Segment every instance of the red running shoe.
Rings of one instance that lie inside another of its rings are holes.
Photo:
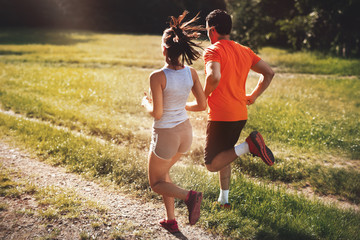
[[[249,146],[250,152],[253,156],[257,156],[261,158],[267,165],[272,166],[274,163],[274,157],[272,151],[266,146],[262,136],[259,132],[255,131],[254,131],[247,137],[246,142],[247,142]]]
[[[230,203],[221,204],[220,202],[216,201],[215,203],[214,201],[214,206],[218,208],[219,209],[231,210],[231,208],[232,208]]]
[[[186,199],[185,203],[187,206],[189,214],[189,221],[190,225],[194,225],[198,220],[200,216],[200,209],[202,198],[202,194],[203,193],[190,190],[190,191]]]
[[[231,209],[231,204],[230,203],[226,203],[224,204],[220,204],[220,208],[221,208],[229,210]]]
[[[171,233],[175,233],[180,232],[178,226],[177,222],[174,218],[174,220],[168,220],[164,219],[159,222],[161,226],[167,230]]]

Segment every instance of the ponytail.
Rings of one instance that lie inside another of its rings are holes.
[[[170,27],[165,30],[163,36],[163,45],[167,48],[168,52],[167,56],[172,65],[184,65],[185,60],[188,65],[191,65],[193,61],[197,60],[201,56],[200,52],[195,49],[197,48],[203,49],[202,47],[192,41],[196,39],[200,36],[199,31],[203,31],[205,29],[201,26],[192,26],[191,24],[199,19],[198,14],[194,18],[187,22],[182,23],[185,17],[189,13],[185,10],[182,15],[177,18],[171,16]],[[181,62],[178,61],[181,56]]]

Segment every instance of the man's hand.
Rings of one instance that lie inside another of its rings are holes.
[[[256,98],[252,95],[251,94],[247,94],[246,97],[246,103],[247,105],[251,105],[255,103]]]

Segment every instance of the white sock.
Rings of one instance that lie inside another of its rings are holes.
[[[220,189],[220,194],[218,199],[218,203],[219,202],[222,204],[229,203],[228,199],[229,191],[230,190],[224,190]]]
[[[234,147],[235,152],[237,156],[240,156],[244,154],[250,153],[249,147],[247,142],[244,142]]]

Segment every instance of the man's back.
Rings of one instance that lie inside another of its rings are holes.
[[[208,98],[209,112],[209,120],[214,121],[233,121],[246,120],[247,118],[246,95],[245,86],[248,73],[252,66],[254,66],[261,59],[250,49],[230,40],[219,40],[205,50],[204,56],[205,64],[209,62],[219,62],[221,67],[221,78],[218,86],[211,94]]]

